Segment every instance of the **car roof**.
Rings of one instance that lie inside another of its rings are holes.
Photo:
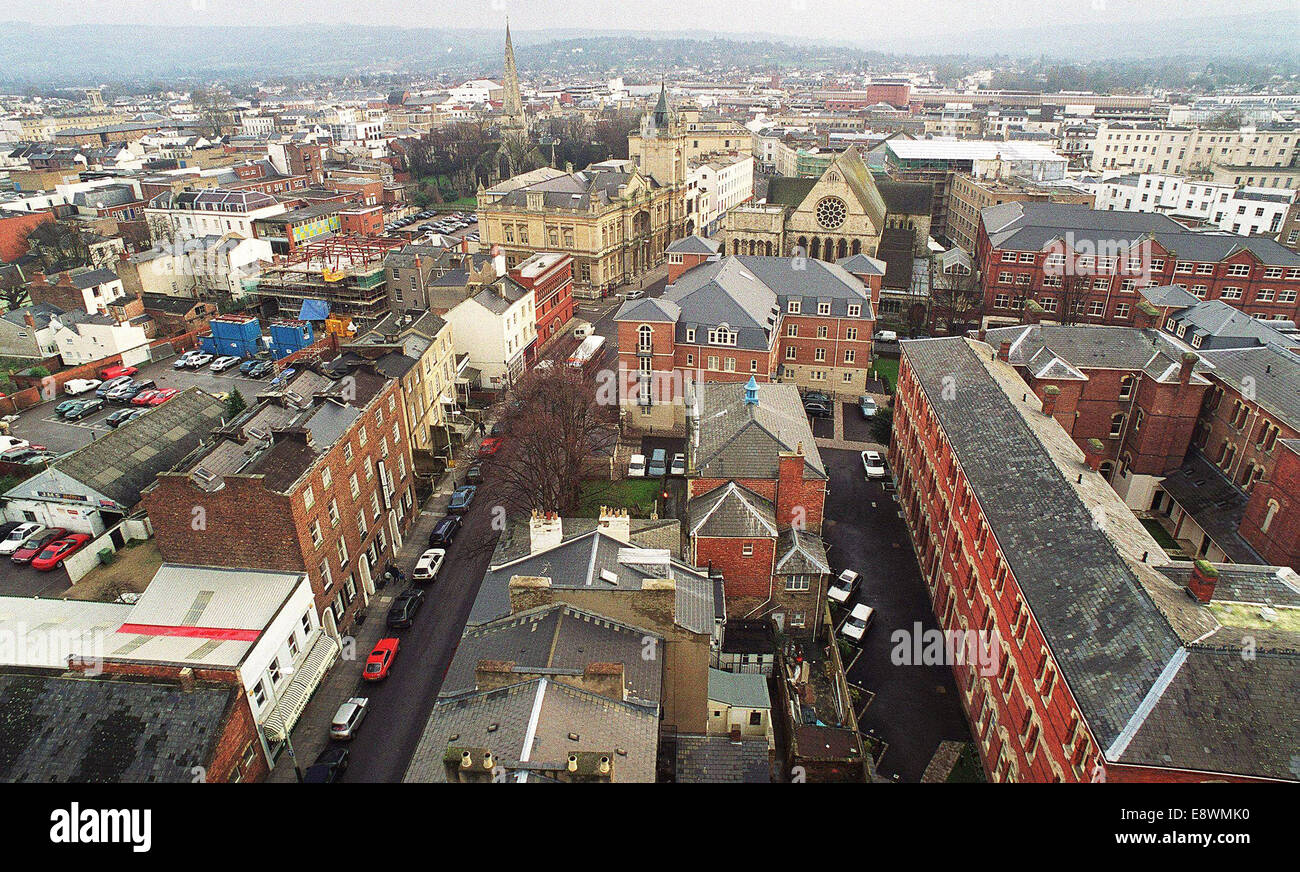
[[[864,618],[874,610],[869,606],[864,603],[857,603],[851,611],[851,616],[857,618]]]

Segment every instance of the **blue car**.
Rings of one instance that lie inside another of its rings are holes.
[[[456,489],[453,493],[447,511],[461,513],[467,512],[477,491],[477,486],[465,485]]]

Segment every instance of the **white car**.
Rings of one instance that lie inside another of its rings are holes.
[[[91,379],[73,379],[68,381],[64,385],[64,393],[67,395],[77,395],[95,390],[103,383],[99,380]]]
[[[0,544],[0,555],[12,555],[28,538],[41,532],[44,528],[42,524],[28,522],[22,524],[13,530]]]
[[[445,559],[446,551],[442,549],[428,549],[421,554],[412,573],[412,581],[428,581],[434,579]]]
[[[353,697],[344,702],[337,710],[331,723],[330,734],[331,738],[337,740],[349,740],[353,738],[357,729],[365,718],[368,706],[368,697]]]
[[[198,369],[206,366],[213,361],[213,355],[206,353],[198,353],[191,357],[187,365],[189,368]]]
[[[212,363],[210,367],[211,371],[218,373],[223,372],[241,363],[241,358],[237,356],[226,355],[226,356],[217,357]]]
[[[840,629],[841,634],[856,644],[860,644],[864,637],[874,616],[874,609],[862,603],[857,603]]]
[[[638,478],[645,477],[646,473],[646,457],[642,454],[632,454],[629,461],[628,474],[629,478]]]
[[[832,601],[844,606],[851,598],[861,579],[860,574],[854,571],[845,569],[831,582],[828,591],[828,598]]]
[[[627,291],[623,295],[624,299],[628,300],[641,299],[644,295],[644,291],[640,289],[635,289]]]
[[[670,468],[670,475],[677,476],[684,476],[686,473],[686,458],[684,453],[677,453],[673,456]]]
[[[866,476],[870,479],[877,479],[884,478],[886,474],[883,457],[878,452],[868,450],[861,452],[861,458]]]
[[[7,435],[0,435],[0,452],[16,448],[26,448],[30,447],[30,443],[26,440]]]

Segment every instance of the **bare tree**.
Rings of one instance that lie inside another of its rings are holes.
[[[970,322],[978,323],[983,313],[984,305],[984,295],[976,276],[970,270],[955,268],[932,274],[931,303],[930,310],[932,330],[942,329],[946,335],[955,335],[965,330]]]
[[[33,227],[26,237],[30,252],[38,258],[45,272],[60,272],[89,264],[91,257],[89,246],[84,238],[76,228],[59,222],[44,222]]]
[[[1059,308],[1055,315],[1058,322],[1063,325],[1072,325],[1079,322],[1083,307],[1088,302],[1092,285],[1092,278],[1088,275],[1082,275],[1075,271],[1067,271],[1061,278],[1061,285],[1057,293]]]
[[[30,298],[25,278],[17,264],[0,270],[0,300],[4,303],[5,311],[11,311],[25,305]]]

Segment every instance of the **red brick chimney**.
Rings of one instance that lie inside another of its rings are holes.
[[[25,324],[28,328],[35,329],[36,325],[35,319],[30,311],[26,311],[23,316]]]
[[[1187,588],[1188,593],[1201,603],[1209,603],[1212,599],[1219,574],[1217,569],[1206,560],[1195,560]]]
[[[1058,398],[1061,392],[1059,387],[1055,385],[1048,385],[1043,389],[1042,402],[1042,411],[1045,416],[1049,417],[1053,416]]]
[[[1136,306],[1134,318],[1134,327],[1142,329],[1152,328],[1156,326],[1159,315],[1159,311],[1148,301],[1144,300]]]
[[[781,527],[790,526],[798,508],[804,506],[799,516],[806,520],[807,516],[807,507],[803,505],[803,471],[805,464],[802,443],[798,443],[795,452],[781,452],[778,458],[778,478],[776,488],[776,498],[777,522]]]
[[[1094,471],[1099,471],[1104,456],[1105,446],[1098,438],[1092,438],[1087,441],[1085,450],[1086,462],[1090,469]]]
[[[1028,325],[1035,325],[1039,323],[1045,312],[1042,306],[1036,301],[1031,299],[1024,304],[1022,316],[1022,323]]]
[[[978,331],[977,337],[980,342],[986,342],[987,327],[981,326]]]
[[[1194,366],[1199,359],[1198,355],[1193,352],[1186,352],[1182,358],[1179,375],[1179,382],[1184,385],[1189,384]]]
[[[1010,340],[1003,340],[998,351],[998,359],[1004,361],[1008,361],[1010,349],[1012,344]]]
[[[48,282],[46,275],[42,273],[38,273],[32,277],[31,282],[32,285],[47,286]]]

